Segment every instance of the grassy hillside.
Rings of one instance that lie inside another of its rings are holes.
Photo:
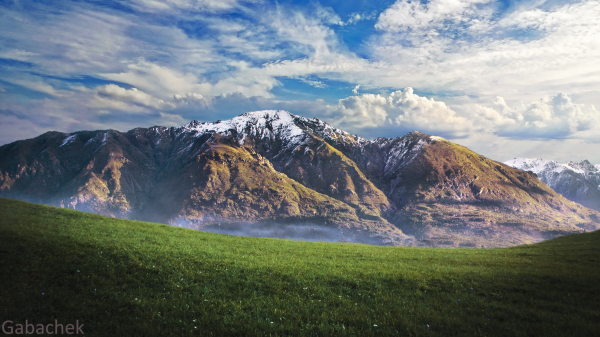
[[[0,318],[18,323],[74,323],[77,319],[89,336],[359,336],[594,336],[600,329],[600,232],[572,235],[533,245],[501,249],[431,249],[400,247],[382,247],[343,243],[298,242],[287,240],[232,237],[155,224],[123,220],[0,198]]]

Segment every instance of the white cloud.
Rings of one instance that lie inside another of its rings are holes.
[[[573,103],[569,95],[561,93],[552,97],[545,97],[536,102],[509,107],[502,97],[497,97],[491,107],[476,105],[470,109],[473,113],[472,117],[482,129],[504,137],[527,138],[574,138],[585,139],[589,141],[600,141],[600,112],[592,105],[577,104]]]
[[[501,96],[486,104],[466,104],[453,109],[444,102],[417,95],[411,87],[385,95],[363,94],[359,96],[351,96],[340,100],[337,106],[328,106],[332,122],[341,128],[354,132],[365,129],[396,127],[400,130],[417,130],[432,134],[442,134],[450,138],[465,137],[471,134],[492,134],[502,137],[525,139],[580,139],[592,142],[600,142],[600,112],[592,105],[574,103],[568,94],[558,94],[552,97],[548,96],[534,102],[509,107]]]
[[[393,92],[388,95],[363,94],[359,96],[353,96],[340,100],[338,106],[334,107],[335,114],[340,116],[335,120],[335,124],[343,128],[347,127],[353,130],[364,128],[370,128],[384,126],[396,126],[405,129],[418,130],[431,133],[439,132],[460,136],[475,129],[471,121],[459,115],[442,102],[417,95],[412,88],[408,87],[403,90]]]
[[[292,43],[296,44],[295,48],[297,48],[306,55],[324,56],[330,54],[332,48],[338,47],[337,39],[333,30],[322,24],[322,21],[318,18],[308,18],[300,12],[296,12],[290,13],[283,10],[279,10],[268,15],[264,15],[263,23],[270,25],[276,32],[279,38]]]
[[[23,61],[25,62],[30,60],[32,56],[40,55],[37,53],[35,53],[27,51],[16,49],[10,49],[12,50],[0,51],[0,58],[10,59],[19,61]]]
[[[530,139],[528,140],[508,138],[489,133],[477,133],[465,138],[451,140],[491,159],[502,162],[516,157],[535,158],[540,158],[562,162],[574,161],[578,162],[584,159],[588,159],[593,163],[600,163],[600,151],[598,151],[598,143],[589,142],[579,139]]]
[[[360,85],[356,85],[352,91],[355,95],[358,95],[358,91],[360,87]]]
[[[304,83],[305,83],[316,88],[326,88],[329,86],[321,81],[311,80],[302,77],[298,77],[297,79]]]
[[[382,30],[396,32],[411,29],[422,29],[432,25],[437,25],[446,20],[458,22],[463,21],[466,15],[473,15],[476,11],[476,5],[489,2],[492,0],[431,0],[425,5],[419,1],[411,0],[398,0],[381,14],[375,27]]]
[[[315,11],[315,16],[323,23],[329,25],[342,25],[344,24],[340,17],[339,17],[331,7],[324,7],[317,3]]]
[[[255,3],[262,2],[255,0],[131,0],[123,3],[130,5],[139,10],[151,12],[194,11],[210,11],[210,12],[230,10],[241,5],[243,2]]]
[[[389,63],[391,70],[386,74],[369,71],[366,75],[367,79],[379,75],[379,86],[397,87],[408,84],[421,90],[436,91],[451,89],[482,97],[501,96],[528,101],[561,91],[575,92],[593,90],[600,81],[600,22],[600,1],[586,0],[544,11],[537,9],[519,10],[498,18],[493,14],[491,4],[462,1],[432,1],[426,6],[416,2],[399,1],[381,14],[376,26],[383,33],[371,41],[372,60]],[[451,3],[455,5],[440,6]]]
[[[8,82],[19,85],[32,90],[50,95],[54,96],[58,96],[61,94],[55,88],[48,84],[40,80],[33,80],[13,78],[8,78],[7,81]]]
[[[421,97],[415,94],[412,88],[405,88],[404,91],[398,91],[391,93],[388,99],[391,105],[396,111],[397,116],[393,120],[399,125],[408,125],[417,129],[424,129],[434,131],[454,132],[460,134],[473,130],[473,124],[466,118],[459,116],[443,102],[436,101],[432,98]]]
[[[206,100],[206,99],[203,95],[196,93],[187,93],[184,95],[175,94],[173,97],[174,101],[179,105],[184,104],[182,105],[204,106],[208,105],[210,102]]]
[[[384,125],[388,119],[388,115],[387,110],[389,107],[387,99],[380,95],[364,94],[361,96],[352,96],[339,101],[338,110],[341,115],[341,118],[336,120],[336,124],[340,126],[361,127],[376,127]]]
[[[102,99],[107,99],[135,105],[140,105],[148,107],[161,108],[165,106],[165,102],[163,100],[157,99],[146,93],[135,88],[129,89],[129,90],[118,86],[114,84],[109,84],[97,89],[97,96]]]
[[[376,11],[374,11],[370,13],[361,13],[357,12],[350,14],[348,20],[342,25],[351,25],[363,20],[370,20],[376,17]]]
[[[150,62],[143,60],[138,60],[137,62],[127,64],[125,71],[118,73],[106,73],[102,75],[104,78],[129,84],[140,88],[145,91],[159,94],[163,98],[171,97],[175,94],[183,92],[206,91],[210,88],[208,84],[198,84],[201,80],[195,75],[191,73],[182,73],[176,70]]]

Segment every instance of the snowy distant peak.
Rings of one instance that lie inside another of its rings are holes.
[[[563,164],[551,160],[524,158],[516,158],[512,160],[506,161],[505,164],[522,170],[531,171],[539,175],[542,174],[555,173],[570,172],[580,174],[588,178],[592,176],[600,175],[598,168],[600,165],[593,166],[588,160],[584,160],[578,163],[570,162]]]
[[[569,161],[566,165],[565,163],[564,166],[569,168],[574,171],[578,173],[586,175],[591,173],[594,172],[598,172],[598,168],[590,163],[588,160],[584,160],[578,163],[570,162]]]
[[[532,171],[538,175],[539,179],[557,192],[563,195],[568,199],[581,204],[587,207],[600,211],[600,165],[592,165],[588,160],[583,160],[577,163],[573,162],[562,164],[549,160],[521,158],[515,158],[514,160],[510,160],[504,163],[519,169]]]
[[[545,172],[553,172],[558,173],[562,172],[568,168],[560,164],[555,161],[535,158],[515,158],[505,162],[506,165],[526,171],[531,171],[538,175],[539,175]]]

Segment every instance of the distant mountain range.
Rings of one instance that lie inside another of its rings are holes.
[[[510,166],[535,173],[540,179],[554,190],[570,200],[600,212],[600,165],[592,165],[589,161],[584,160],[578,163],[570,162],[563,164],[551,160],[520,158],[515,158],[504,163]]]
[[[529,243],[562,235],[600,228],[600,213],[569,201],[542,182],[534,174],[491,160],[449,141],[414,131],[402,137],[367,140],[335,128],[317,119],[309,119],[282,111],[259,111],[244,114],[230,120],[205,123],[194,121],[180,127],[136,128],[125,133],[113,130],[75,132],[70,134],[49,132],[35,138],[0,146],[0,196],[53,205],[118,217],[151,221],[212,231],[294,237],[300,232],[313,238],[380,244],[450,247],[498,247]]]

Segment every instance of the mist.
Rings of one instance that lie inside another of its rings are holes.
[[[361,243],[366,244],[379,245],[383,244],[380,238],[374,237],[372,232],[350,229],[341,229],[310,223],[299,223],[255,222],[232,223],[222,222],[216,223],[211,220],[208,224],[201,220],[196,220],[180,218],[169,222],[170,225],[198,230],[206,232],[238,236],[268,238],[288,239],[300,241],[333,242]]]

